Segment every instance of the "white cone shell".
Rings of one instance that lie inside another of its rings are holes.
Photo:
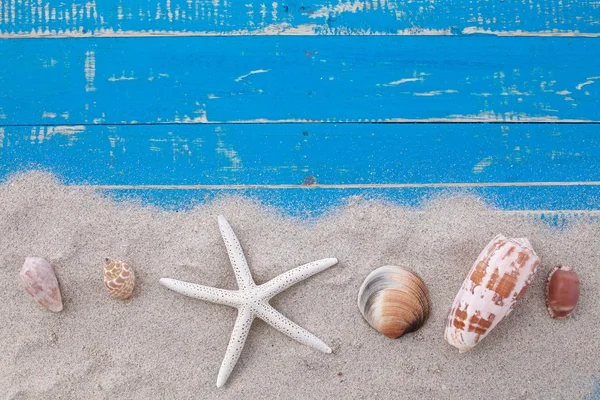
[[[514,309],[518,301],[524,294],[532,282],[540,260],[533,250],[528,240],[524,238],[519,239],[507,238],[502,235],[497,235],[484,249],[475,262],[456,296],[449,315],[445,333],[446,341],[463,352],[471,349],[477,344]]]

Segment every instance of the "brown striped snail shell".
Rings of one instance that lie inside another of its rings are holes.
[[[430,303],[426,286],[422,279],[414,272],[407,268],[396,266],[383,266],[371,272],[360,287],[358,298],[358,307],[365,320],[376,330],[389,338],[396,339],[407,333],[418,330],[426,321],[430,313]]]
[[[124,300],[130,298],[132,295],[135,284],[135,275],[131,267],[127,264],[121,261],[107,259],[104,268],[104,283],[106,291],[114,298]]]
[[[549,275],[546,286],[546,305],[551,317],[555,319],[566,319],[574,310],[578,302],[580,295],[580,280],[577,274],[569,267],[559,265],[554,268]]]

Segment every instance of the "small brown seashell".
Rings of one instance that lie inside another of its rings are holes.
[[[56,276],[52,267],[46,260],[38,257],[27,257],[20,272],[20,278],[22,285],[27,292],[32,296],[34,300],[47,309],[53,312],[60,312],[63,308],[62,299]]]
[[[549,275],[546,286],[546,306],[552,318],[557,319],[566,319],[574,310],[578,302],[580,295],[580,281],[578,275],[569,267],[559,265],[554,268]]]
[[[361,313],[367,322],[379,332],[388,337],[394,339],[398,338],[407,333],[418,330],[426,321],[430,312],[430,303],[426,286],[422,279],[415,273],[407,268],[395,266],[383,266],[371,272],[364,281],[359,291],[358,304]]]
[[[124,300],[131,297],[135,286],[135,276],[131,267],[127,264],[121,261],[106,259],[106,264],[104,268],[104,283],[106,291],[113,297],[119,299]]]

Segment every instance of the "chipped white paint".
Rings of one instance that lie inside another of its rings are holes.
[[[126,76],[124,71],[121,75],[120,77],[116,77],[116,75],[114,74],[107,80],[111,82],[126,81],[131,81],[136,79],[138,79],[134,77],[132,72],[131,76]]]
[[[369,10],[372,6],[375,10],[380,6],[381,8],[385,8],[389,11],[394,11],[399,7],[396,1],[379,0],[381,4],[380,4],[375,0],[367,0],[363,1],[357,0],[352,1],[348,0],[344,1],[340,0],[337,5],[327,5],[320,8],[313,12],[309,17],[314,19],[321,18],[336,17],[345,13],[356,13],[360,11]]]
[[[558,95],[566,96],[571,94],[571,92],[567,90],[564,90],[560,91],[554,92]]]
[[[218,216],[220,231],[240,290],[235,291],[199,285],[167,278],[159,279],[162,285],[180,294],[205,301],[237,308],[238,314],[226,352],[218,374],[217,387],[221,387],[226,383],[240,356],[244,346],[254,319],[259,318],[291,338],[322,352],[331,353],[331,349],[321,340],[277,311],[268,303],[271,298],[287,289],[293,285],[310,277],[336,264],[338,260],[334,258],[323,259],[303,265],[287,272],[261,285],[256,285],[253,279],[241,245],[232,228],[223,216]]]
[[[52,58],[48,59],[50,60],[44,60],[43,63],[43,67],[46,68],[50,68],[56,66],[58,63],[56,59]]]
[[[42,115],[42,118],[45,119],[53,119],[57,117],[57,114],[53,112],[50,112],[44,111]]]
[[[260,28],[232,30],[228,31],[200,31],[188,30],[184,31],[170,30],[149,30],[145,31],[127,30],[117,30],[99,27],[93,31],[84,31],[80,28],[61,30],[41,29],[29,31],[11,32],[0,32],[0,38],[5,39],[46,38],[50,39],[61,38],[110,37],[114,38],[127,37],[174,37],[219,36],[317,36],[331,34],[346,36],[453,36],[461,35],[482,34],[505,37],[600,37],[600,33],[584,33],[568,31],[537,32],[515,31],[493,31],[476,28],[466,28],[457,33],[451,29],[406,28],[392,32],[388,31],[376,31],[371,29],[347,28],[338,28],[328,31],[323,25],[310,23],[295,25],[285,22],[266,24]],[[158,20],[162,17],[159,10],[156,15]]]
[[[443,91],[438,91],[420,92],[416,92],[412,94],[415,96],[423,96],[427,97],[432,96],[438,96],[443,94],[447,94],[458,93],[458,91],[456,90],[441,90]]]
[[[86,92],[92,92],[96,90],[94,83],[96,72],[95,51],[87,51],[85,60],[84,65],[84,71],[86,82],[85,88]]]
[[[4,146],[4,141],[5,135],[4,128],[0,127],[0,148],[3,148]]]
[[[231,165],[223,168],[224,169],[236,170],[242,168],[242,161],[240,158],[238,153],[232,148],[228,148],[225,144],[221,138],[217,142],[216,152],[223,155],[230,161]]]
[[[534,31],[536,32],[518,30],[512,31],[503,31],[491,30],[475,27],[467,27],[462,30],[462,35],[483,34],[496,36],[521,37],[588,37],[592,38],[596,37],[600,37],[600,33],[589,33],[574,31],[561,31],[557,30],[549,31]]]
[[[474,166],[472,170],[474,174],[478,174],[482,172],[486,168],[490,166],[492,162],[492,157],[490,156],[481,160]]]
[[[594,84],[596,80],[600,80],[600,76],[594,76],[592,77],[588,77],[586,81],[577,85],[576,88],[578,90],[582,90],[582,88],[588,85]]]
[[[71,146],[77,139],[75,135],[85,132],[86,129],[85,126],[49,126],[45,127],[44,126],[40,127],[32,127],[29,139],[32,143],[36,143],[41,144],[51,139],[57,135],[68,136],[69,138],[67,142],[67,146]]]
[[[381,85],[379,84],[376,86],[396,86],[411,82],[425,81],[424,80],[424,76],[428,75],[424,73],[420,73],[419,76],[420,77],[405,78],[385,84]]]
[[[151,30],[152,22],[163,21],[180,30],[177,34],[190,35],[269,34],[269,30],[279,30],[278,34],[298,34],[298,26],[284,21],[291,20],[293,16],[281,13],[283,3],[273,2],[251,2],[247,4],[213,0],[202,0],[143,2],[115,2],[104,4],[99,13],[95,1],[71,2],[43,2],[39,0],[0,0],[0,21],[10,28],[12,24],[23,31],[6,33],[9,37],[45,35],[56,37],[60,35],[79,36],[90,26],[94,27],[94,35],[114,29],[114,34],[140,34],[145,35],[170,34],[166,31]],[[574,21],[566,21],[562,11],[566,11],[568,6],[559,1],[556,6],[546,1],[529,1],[501,13],[509,28],[528,24],[521,20],[520,11],[525,11],[526,7],[541,15],[548,14],[547,20],[548,30],[540,32],[531,32],[519,30],[496,31],[477,26],[467,27],[458,32],[456,28],[438,29],[415,28],[400,29],[395,32],[390,30],[388,20],[403,26],[426,26],[452,12],[443,3],[431,1],[421,1],[422,5],[417,8],[414,4],[389,0],[339,0],[316,3],[307,15],[298,15],[294,17],[300,24],[303,20],[314,21],[314,24],[303,24],[300,34],[348,34],[367,35],[380,34],[403,35],[427,35],[432,34],[457,35],[480,34],[512,36],[599,36],[598,32],[584,33],[551,29],[555,25],[562,26],[581,22],[588,26],[597,2],[586,0],[581,10],[585,15],[568,18]],[[458,15],[448,17],[450,26],[462,25],[466,22],[480,25],[491,24],[498,26],[496,17],[491,16],[486,1],[473,1],[449,6],[457,9]],[[329,25],[332,20],[343,18],[345,14],[355,14],[358,18],[365,16],[365,23],[359,26]],[[48,31],[48,21],[66,21],[67,27],[56,31]],[[128,23],[138,23],[140,32],[129,31],[123,32],[119,28]],[[245,34],[243,29],[223,32],[218,30],[235,28],[236,24],[250,27]],[[237,16],[233,9],[245,7],[247,18]],[[194,31],[193,27],[200,25],[208,29]],[[385,22],[381,28],[377,22],[380,18]],[[287,4],[291,9],[300,4]],[[32,26],[28,30],[22,26]],[[175,22],[190,23],[185,25]]]
[[[263,69],[260,69],[251,71],[250,72],[235,79],[235,82],[239,82],[247,78],[252,75],[264,73],[266,73],[270,71],[268,70]]]
[[[523,113],[505,112],[507,113],[481,112],[482,113],[469,115],[455,114],[449,115],[448,117],[432,118],[396,118],[374,119],[338,119],[334,118],[322,119],[272,119],[262,118],[239,120],[215,121],[207,121],[208,124],[291,124],[318,123],[354,124],[358,123],[366,124],[373,123],[477,123],[500,122],[541,123],[554,123],[558,124],[563,123],[569,124],[578,123],[585,124],[595,121],[586,119],[560,119],[555,116],[539,116],[533,117]]]
[[[68,126],[57,126],[51,127],[49,128],[53,131],[52,132],[63,135],[74,135],[79,134],[85,132],[86,128],[85,126],[81,125],[70,125]]]

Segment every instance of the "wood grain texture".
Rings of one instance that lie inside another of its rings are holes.
[[[352,0],[304,2],[296,1],[274,2],[205,0],[137,0],[127,1],[93,0],[84,2],[74,1],[0,0],[0,35],[7,37],[56,37],[158,35],[246,35],[250,34],[287,35],[355,34],[362,35],[384,34],[393,35],[436,34],[451,35],[483,32],[504,35],[599,35],[600,31],[598,17],[600,6],[595,0],[533,0],[529,1],[511,0],[500,1],[470,0],[428,1]]]
[[[0,162],[3,176],[22,170],[41,167],[56,173],[68,182],[74,184],[145,186],[149,185],[170,186],[192,185],[211,186],[305,186],[336,185],[339,189],[383,185],[427,187],[503,184],[549,185],[553,182],[561,182],[559,186],[600,181],[600,132],[595,125],[568,125],[410,124],[406,125],[318,124],[229,125],[10,127],[0,128]]]
[[[575,38],[421,37],[329,37],[240,37],[168,38],[13,40],[0,41],[0,125],[39,125],[205,123],[359,122],[600,122],[600,57],[590,56],[600,53],[600,39]]]

